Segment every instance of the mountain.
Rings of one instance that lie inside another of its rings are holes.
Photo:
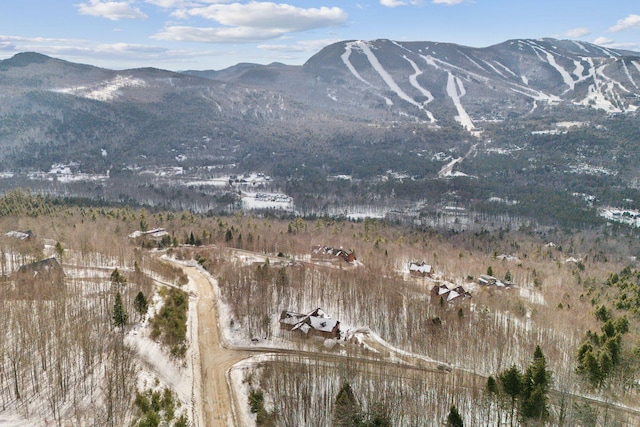
[[[272,65],[262,66],[247,64],[214,74],[213,78],[238,83],[245,82],[262,87],[279,90],[292,97],[329,109],[364,112],[365,116],[377,116],[371,111],[384,110],[398,116],[434,124],[456,122],[469,131],[477,130],[484,122],[524,117],[538,109],[560,107],[597,109],[605,113],[634,113],[640,105],[640,53],[611,49],[584,42],[549,39],[537,40],[512,40],[485,48],[475,48],[446,43],[424,42],[399,42],[387,40],[365,41],[342,41],[326,47],[307,61],[299,72]]]
[[[234,176],[256,171],[273,176],[272,187],[293,197],[301,211],[322,214],[347,202],[415,206],[416,201],[432,210],[448,206],[459,206],[496,215],[535,215],[581,222],[604,204],[640,209],[640,120],[640,54],[611,49],[583,42],[549,39],[521,39],[481,48],[434,42],[344,41],[327,46],[301,66],[241,63],[223,70],[173,72],[150,68],[116,71],[64,61],[35,53],[23,53],[0,62],[0,173],[0,189],[16,184],[1,177],[12,174],[56,170],[54,164],[71,165],[82,172],[121,177],[118,185],[84,186],[82,195],[126,199],[145,191],[151,204],[164,200],[207,199],[224,192],[189,183],[188,190],[172,188],[170,194],[153,178],[166,176],[156,168],[170,167],[183,173],[187,183],[225,173]],[[236,196],[223,196],[220,202],[232,207]]]

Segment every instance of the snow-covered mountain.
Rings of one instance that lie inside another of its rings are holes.
[[[634,113],[640,105],[640,54],[628,51],[615,50],[583,42],[550,39],[530,40],[509,40],[486,48],[474,48],[447,43],[425,42],[399,42],[387,40],[339,42],[325,48],[308,60],[302,68],[302,73],[312,77],[313,84],[278,65],[243,67],[215,73],[214,78],[237,82],[245,82],[284,91],[289,95],[325,108],[343,111],[382,110],[404,117],[435,124],[448,123],[452,120],[470,131],[480,128],[483,122],[523,117],[537,109],[556,106],[599,110],[605,113]]]
[[[248,151],[276,152],[279,147],[295,147],[302,133],[307,147],[347,138],[353,141],[383,141],[386,136],[372,133],[398,122],[418,126],[401,138],[411,138],[423,131],[443,133],[439,140],[452,140],[444,134],[482,135],[482,130],[503,121],[561,117],[565,120],[588,121],[594,116],[635,115],[640,104],[640,54],[575,41],[544,39],[540,40],[512,40],[482,49],[437,42],[344,41],[327,46],[307,61],[303,66],[242,64],[218,71],[188,71],[180,73],[148,68],[116,71],[72,63],[34,53],[23,53],[0,62],[0,159],[11,166],[34,167],[34,159],[42,159],[42,168],[56,162],[79,161],[103,171],[109,168],[108,162],[128,163],[133,159],[158,163],[175,158],[185,141],[194,146],[203,138],[211,141],[206,151],[222,145],[237,152],[234,143],[248,144]],[[210,152],[197,158],[204,161],[221,155]],[[78,152],[78,158],[69,159],[69,146]],[[100,153],[109,152],[108,161]]]

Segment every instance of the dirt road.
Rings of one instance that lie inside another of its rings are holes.
[[[233,404],[234,398],[226,377],[227,371],[236,363],[250,356],[250,354],[241,351],[222,348],[222,340],[219,335],[218,320],[216,305],[217,297],[212,285],[207,279],[197,268],[181,266],[187,275],[194,280],[198,294],[197,312],[198,316],[198,340],[200,360],[200,369],[201,389],[196,391],[196,403],[203,412],[199,419],[193,422],[203,423],[203,427],[226,427],[238,425],[234,419]]]

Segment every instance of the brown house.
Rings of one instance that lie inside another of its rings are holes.
[[[450,289],[445,285],[435,285],[431,291],[431,302],[439,302],[441,298],[446,302],[456,302],[465,300],[471,298],[471,293],[467,291],[461,286],[455,287],[457,288]]]
[[[11,290],[17,298],[38,299],[52,299],[64,292],[64,272],[62,267],[54,257],[24,265],[18,268],[11,276],[15,285]]]
[[[356,260],[354,251],[350,249],[336,248],[325,246],[315,245],[312,250],[312,257],[327,258],[336,258],[343,259],[345,262],[350,263],[354,262]]]
[[[409,271],[411,275],[419,276],[422,277],[426,276],[431,277],[433,273],[433,267],[425,262],[424,261],[421,263],[411,262],[409,266]]]
[[[322,309],[318,308],[307,314],[296,313],[284,310],[281,314],[279,322],[281,329],[293,332],[298,331],[307,336],[320,336],[326,338],[340,338],[340,322],[330,318]]]

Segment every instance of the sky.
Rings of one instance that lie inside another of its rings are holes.
[[[70,61],[114,69],[153,67],[171,70],[219,70],[243,62],[266,64],[277,62],[293,65],[301,65],[324,46],[343,40],[376,40],[451,42],[468,46],[485,47],[511,39],[548,37],[586,41],[609,47],[640,51],[640,0],[297,0],[262,1],[253,0],[0,0],[0,59],[6,59],[20,52],[31,51]]]

